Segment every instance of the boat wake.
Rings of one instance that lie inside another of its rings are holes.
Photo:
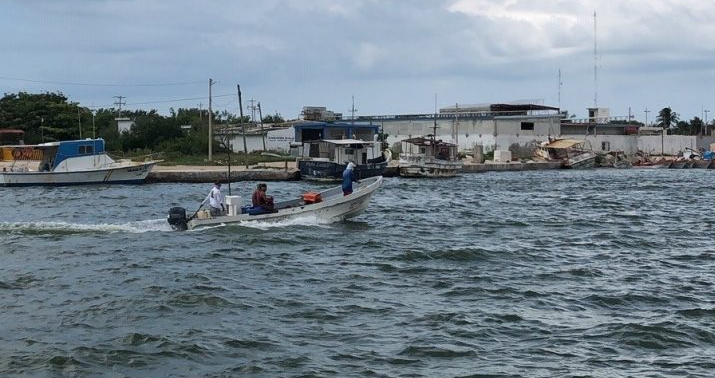
[[[130,222],[122,224],[108,224],[104,223],[88,224],[61,222],[49,222],[45,221],[35,222],[0,222],[0,232],[7,232],[32,233],[36,234],[47,233],[66,233],[70,234],[75,233],[94,232],[113,233],[117,232],[132,233],[138,233],[162,231],[171,231],[171,227],[167,224],[165,219],[150,220]]]
[[[281,228],[297,226],[310,226],[325,227],[325,226],[335,222],[335,220],[322,218],[310,215],[277,221],[249,221],[239,223],[243,227],[253,228],[263,230],[277,228]]]

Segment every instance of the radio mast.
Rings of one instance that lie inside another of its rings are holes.
[[[597,15],[595,9],[593,14],[594,22],[594,107],[598,108],[598,70],[597,35]]]

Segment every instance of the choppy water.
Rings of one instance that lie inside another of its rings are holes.
[[[167,209],[178,204],[193,210],[211,185],[166,184],[116,187],[0,189],[0,376],[278,376],[481,377],[625,376],[712,377],[715,371],[715,250],[713,243],[715,170],[594,170],[472,174],[444,181],[388,178],[366,213],[353,221],[325,225],[317,219],[173,232],[164,221]],[[269,191],[278,197],[296,195],[312,183],[269,183]],[[246,196],[253,183],[233,184]]]

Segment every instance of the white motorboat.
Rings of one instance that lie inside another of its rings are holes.
[[[116,161],[105,152],[105,143],[103,139],[87,139],[44,143],[36,145],[2,146],[2,159],[12,161],[11,167],[4,167],[0,175],[0,186],[44,186],[99,184],[140,184],[144,182],[147,176],[157,161],[134,162],[127,159]]]
[[[226,215],[211,216],[208,210],[200,210],[188,217],[184,207],[171,207],[167,219],[174,230],[189,230],[202,227],[226,224],[239,224],[244,222],[261,221],[279,221],[306,216],[312,216],[333,221],[339,221],[355,217],[363,213],[367,208],[373,194],[380,186],[383,180],[382,176],[373,176],[353,184],[353,193],[343,196],[342,187],[338,186],[319,192],[308,192],[298,198],[275,203],[272,212],[262,212],[250,207],[243,206],[242,198],[238,196],[227,196],[225,201],[228,209]]]
[[[403,152],[399,154],[399,174],[403,177],[453,177],[462,169],[463,164],[458,157],[458,145],[435,139],[434,134],[427,137],[417,137],[406,139],[402,141]]]

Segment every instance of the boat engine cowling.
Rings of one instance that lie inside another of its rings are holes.
[[[167,218],[168,223],[171,225],[172,229],[177,230],[187,230],[187,223],[188,221],[185,208],[181,207],[172,207],[169,211]]]

